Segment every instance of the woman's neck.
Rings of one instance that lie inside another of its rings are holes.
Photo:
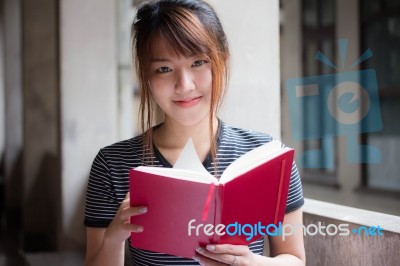
[[[179,155],[189,138],[192,138],[196,151],[200,159],[203,161],[209,153],[211,146],[210,135],[209,118],[207,117],[197,124],[189,126],[180,125],[173,121],[166,119],[162,125],[154,132],[154,142],[158,149],[171,164],[174,164]],[[214,125],[212,134],[215,136],[218,126],[218,120],[214,119]]]

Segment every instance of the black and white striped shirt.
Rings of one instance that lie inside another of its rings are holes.
[[[147,161],[153,161],[154,166],[168,167],[172,167],[154,146],[154,153],[150,153],[150,149],[143,149],[143,134],[131,139],[119,142],[101,149],[94,160],[90,174],[87,191],[86,200],[85,218],[84,223],[86,227],[106,227],[110,224],[116,213],[120,204],[125,197],[129,187],[129,169],[143,165],[143,158]],[[220,121],[218,130],[216,159],[217,167],[217,177],[219,177],[228,165],[245,153],[261,145],[272,140],[271,136],[264,134],[232,127]],[[133,248],[129,244],[132,265],[200,265],[194,260],[148,251]],[[293,164],[287,204],[286,208],[286,212],[290,212],[302,206],[304,202],[301,183],[297,167]],[[257,254],[262,254],[263,250],[263,240],[262,238],[248,245],[252,251]],[[210,173],[215,173],[214,164],[209,155],[203,164]]]

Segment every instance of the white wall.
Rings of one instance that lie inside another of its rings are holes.
[[[60,36],[61,116],[62,153],[63,233],[64,237],[70,236],[74,242],[82,243],[84,235],[83,218],[83,205],[89,172],[93,159],[100,148],[117,141],[117,65],[116,41],[117,27],[117,2],[106,0],[90,0],[86,1],[74,0],[61,0],[60,5]]]
[[[132,4],[132,0],[118,0],[118,35],[117,39],[118,47],[118,122],[119,131],[118,135],[120,139],[126,139],[130,138],[134,135],[136,135],[137,129],[137,120],[136,109],[134,105],[133,98],[134,97],[133,86],[135,78],[133,74],[132,61],[130,34],[131,26],[133,18],[136,12],[136,8]]]
[[[262,0],[244,1],[235,0],[225,1],[210,0],[209,2],[214,6],[222,22],[229,40],[231,51],[231,76],[227,98],[221,114],[221,118],[231,124],[246,128],[268,133],[280,139],[280,91],[279,48],[279,0],[269,1]]]

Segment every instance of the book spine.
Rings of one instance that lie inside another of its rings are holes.
[[[215,210],[214,227],[222,223],[223,200],[224,196],[224,184],[220,184],[220,183],[216,185],[215,190],[216,195],[215,198]],[[220,243],[220,239],[222,237],[218,235],[219,234],[214,234],[214,243]]]
[[[209,214],[210,206],[212,206],[212,202],[215,197],[214,196],[215,184],[213,183],[211,183],[209,187],[209,191],[208,191],[204,206],[202,216],[202,220],[203,222],[206,221]]]
[[[281,200],[283,184],[285,174],[286,164],[286,160],[283,160],[281,164],[281,168],[280,175],[278,191],[277,197],[277,201],[275,211],[274,220],[274,224],[277,224],[279,219],[279,212],[281,204]]]

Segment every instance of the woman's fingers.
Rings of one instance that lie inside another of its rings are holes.
[[[205,249],[208,251],[212,252],[210,253],[222,254],[226,253],[228,254],[239,255],[243,255],[247,253],[248,252],[248,248],[247,246],[237,245],[224,244],[220,244],[218,245],[207,245]]]
[[[202,263],[207,262],[206,265],[213,265],[218,262],[225,264],[229,264],[228,265],[232,263],[234,259],[234,255],[231,253],[214,253],[202,247],[200,247],[196,249],[196,252],[201,255],[202,255],[201,259]]]
[[[134,216],[146,213],[148,210],[146,206],[139,206],[131,207],[130,204],[130,192],[127,192],[125,199],[121,202],[120,209],[121,214],[120,215],[121,219],[125,220],[131,218],[129,217]]]
[[[130,207],[123,209],[120,216],[122,220],[126,220],[130,218],[131,216],[135,216],[140,215],[146,213],[147,213],[148,210],[146,206],[138,206],[134,207]]]
[[[210,266],[225,266],[230,264],[220,262],[210,258],[204,256],[198,255],[192,258],[194,259],[200,263],[201,265]]]
[[[121,203],[120,205],[120,209],[122,209],[130,207],[130,201],[129,192],[128,192],[125,198]]]
[[[249,250],[248,246],[223,244],[218,245],[208,245],[204,248],[205,247],[199,247],[195,250],[198,254],[193,258],[198,260],[204,265],[210,266],[219,265],[252,265],[252,257],[254,254]]]
[[[139,206],[131,207],[130,204],[130,192],[128,192],[120,207],[121,211],[120,215],[120,219],[124,221],[125,225],[124,226],[126,231],[137,233],[141,232],[144,230],[143,226],[130,223],[130,217],[139,215],[147,213],[148,210],[146,206]]]
[[[119,208],[113,220],[106,230],[105,235],[107,237],[113,241],[117,243],[123,242],[129,237],[131,233],[139,233],[144,230],[143,226],[135,224],[130,224],[130,217],[140,215],[146,213],[148,210],[146,206],[138,206],[130,207],[130,195],[128,191],[125,198],[121,203]]]
[[[131,224],[125,224],[125,230],[130,231],[128,232],[138,233],[143,232],[144,229],[143,226],[139,225]]]

